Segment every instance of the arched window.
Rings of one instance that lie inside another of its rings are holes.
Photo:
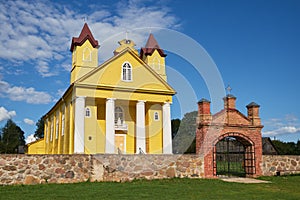
[[[91,115],[91,111],[89,107],[86,107],[85,111],[85,115],[86,117],[90,117]]]
[[[158,112],[154,112],[154,120],[157,121],[159,120],[159,116]]]
[[[89,48],[85,48],[83,52],[83,61],[91,61],[91,52]]]
[[[131,65],[127,62],[125,62],[122,67],[122,80],[125,81],[132,81],[132,69]]]
[[[160,61],[156,56],[153,60],[153,69],[156,70],[160,70]]]
[[[56,121],[56,122],[55,132],[56,130],[55,134],[56,132],[55,139],[58,139],[59,125],[59,120],[57,116]]]
[[[50,133],[50,141],[54,140],[53,139],[53,119],[51,120]]]
[[[61,133],[62,137],[64,134],[64,130],[65,126],[64,128],[65,124],[65,116],[63,113],[62,118],[62,126]]]
[[[116,108],[115,106],[115,124],[118,125],[122,125],[124,121],[124,116],[123,109],[121,107],[117,106]]]

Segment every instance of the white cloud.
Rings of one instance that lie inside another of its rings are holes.
[[[266,127],[267,130],[262,133],[265,136],[269,137],[283,135],[291,134],[295,134],[300,133],[300,125],[299,120],[295,115],[291,114],[288,114],[281,118],[272,118],[263,122]]]
[[[36,141],[36,137],[35,139],[34,134],[32,134],[28,136],[25,140],[26,144]]]
[[[26,118],[23,120],[26,124],[30,125],[34,125],[34,121],[30,119]]]
[[[270,131],[263,132],[264,137],[265,136],[269,136],[268,137],[281,135],[288,134],[292,134],[299,133],[300,131],[300,127],[290,126],[283,126],[285,127],[281,127],[277,129]]]
[[[8,97],[10,100],[15,101],[23,101],[30,104],[46,104],[51,102],[52,101],[52,97],[47,93],[45,92],[37,91],[33,88],[32,87],[26,88],[24,87],[12,86],[8,83],[0,80],[0,97]]]
[[[9,111],[4,108],[5,107],[0,107],[0,122],[6,120],[10,119],[15,116],[16,116],[16,111]]]
[[[72,4],[72,6],[68,4],[36,0],[30,1],[3,1],[0,6],[0,41],[0,58],[14,63],[23,63],[19,61],[29,61],[34,63],[36,69],[42,77],[56,76],[62,70],[70,70],[70,66],[65,65],[64,63],[70,63],[71,55],[69,51],[71,40],[73,36],[78,37],[83,25],[83,18],[87,13],[80,13],[80,9]],[[169,11],[166,7],[159,5],[155,5],[155,1],[143,3],[143,1],[129,0],[114,4],[100,7],[98,4],[88,5],[91,9],[88,15],[88,23],[95,37],[101,44],[105,42],[107,44],[102,46],[100,54],[100,60],[106,59],[111,56],[114,49],[117,45],[116,39],[111,41],[106,39],[117,34],[121,33],[120,39],[125,37],[124,30],[129,30],[129,35],[139,45],[147,39],[144,34],[137,31],[130,31],[136,28],[147,27],[175,28],[178,27],[177,20]],[[63,66],[51,67],[55,61]]]

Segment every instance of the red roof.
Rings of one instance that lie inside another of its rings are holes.
[[[85,23],[79,36],[80,37],[73,37],[72,40],[70,51],[73,52],[75,46],[80,46],[87,40],[89,40],[92,45],[94,48],[99,46],[98,43],[97,39],[96,41],[92,34],[87,24],[88,23]]]
[[[144,55],[142,54],[147,55],[152,55],[152,52],[153,54],[154,50],[157,50],[159,52],[160,56],[165,57],[166,57],[166,55],[163,50],[159,47],[158,43],[154,37],[152,33],[151,33],[144,48],[141,48],[141,57]]]

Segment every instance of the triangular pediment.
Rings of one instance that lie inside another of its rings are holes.
[[[237,125],[251,125],[251,121],[243,114],[237,110],[235,109],[223,109],[223,110],[219,112],[214,115],[213,116],[213,123],[220,124]]]
[[[143,61],[139,57],[132,49],[126,48],[121,52],[116,55],[85,75],[83,77],[76,81],[77,86],[81,84],[110,89],[114,90],[119,89],[131,91],[137,91],[135,90],[159,93],[175,94],[175,90],[163,79],[149,66]],[[122,67],[124,63],[130,63],[132,70],[132,76],[130,81],[124,81],[122,77]]]

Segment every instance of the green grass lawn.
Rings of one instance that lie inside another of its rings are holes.
[[[300,176],[263,177],[259,179],[271,181],[271,183],[255,184],[231,183],[215,179],[169,179],[148,181],[146,180],[137,180],[132,182],[122,183],[104,182],[94,183],[58,184],[29,185],[7,186],[0,186],[0,199],[44,199],[128,199],[211,199],[291,199],[300,199]]]

